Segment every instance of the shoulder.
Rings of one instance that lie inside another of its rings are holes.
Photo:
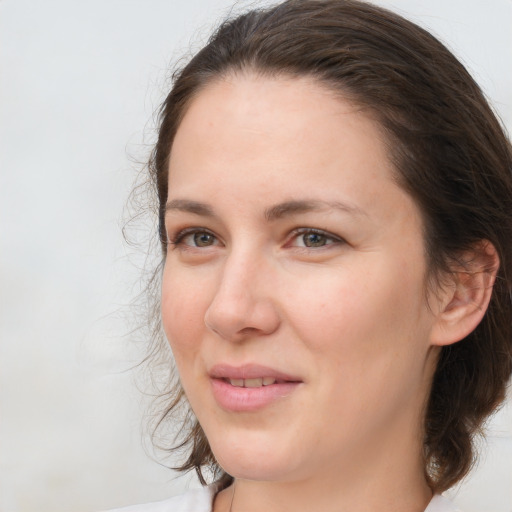
[[[216,491],[216,486],[209,486],[207,487],[190,490],[183,494],[162,501],[125,507],[111,510],[106,512],[211,512],[213,499]]]
[[[426,512],[463,512],[456,507],[454,503],[447,498],[441,495],[435,495],[432,499],[425,511]]]

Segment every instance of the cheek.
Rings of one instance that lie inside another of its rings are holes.
[[[187,273],[173,269],[167,263],[164,271],[162,283],[162,292],[161,311],[163,327],[174,354],[177,359],[181,358],[182,353],[193,350],[201,338],[197,335],[204,327],[204,316],[206,309],[206,291],[199,280],[187,279]]]
[[[286,309],[291,317],[290,322],[315,352],[330,354],[335,364],[337,359],[359,367],[369,364],[380,355],[387,357],[393,356],[405,346],[410,348],[413,331],[420,334],[427,311],[423,297],[423,286],[422,273],[408,266],[407,262],[394,260],[387,262],[381,257],[367,257],[362,259],[362,264],[349,266],[345,269],[332,270],[325,276],[316,275],[310,282],[303,280],[289,297],[292,302]],[[419,341],[420,335],[413,341]]]

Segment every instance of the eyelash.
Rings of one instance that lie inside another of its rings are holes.
[[[168,244],[175,246],[175,247],[180,246],[188,246],[190,245],[184,243],[185,237],[196,234],[205,234],[213,237],[218,241],[218,237],[212,232],[204,228],[194,227],[192,228],[187,228],[182,230],[177,233],[172,237],[169,237]],[[189,247],[194,247],[199,248],[198,246],[191,246]]]
[[[340,237],[323,230],[315,228],[299,228],[292,231],[291,241],[296,241],[301,235],[303,236],[311,234],[317,235],[324,238],[325,243],[319,246],[295,245],[291,245],[294,247],[305,250],[314,249],[321,249],[327,246],[346,243],[344,239]],[[217,242],[219,239],[215,234],[209,230],[204,228],[194,227],[184,229],[175,234],[173,237],[169,237],[168,244],[177,247],[190,247],[196,249],[207,248],[217,245],[214,243],[210,245],[200,246],[184,243],[186,238],[191,235],[202,234],[213,237]],[[291,244],[287,241],[287,245]]]
[[[323,230],[315,228],[300,228],[292,231],[293,240],[297,240],[302,234],[303,238],[305,235],[312,234],[320,236],[324,238],[326,242],[330,241],[332,243],[326,243],[322,245],[316,247],[300,246],[294,246],[303,249],[313,249],[317,248],[319,249],[328,246],[336,244],[344,243],[345,241],[340,237]]]

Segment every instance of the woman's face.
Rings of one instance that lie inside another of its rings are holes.
[[[211,83],[193,100],[177,132],[170,159],[166,226],[169,242],[163,278],[162,301],[163,325],[175,357],[185,392],[221,466],[236,477],[258,480],[297,480],[351,466],[404,446],[420,456],[422,413],[436,359],[429,340],[435,319],[425,297],[426,266],[420,214],[412,198],[395,184],[381,131],[365,112],[340,99],[309,79],[260,78],[249,74]]]

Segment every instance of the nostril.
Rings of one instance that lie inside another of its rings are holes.
[[[245,328],[240,330],[239,333],[239,334],[244,335],[250,335],[257,334],[259,331],[259,329],[252,327],[247,327]]]
[[[273,333],[278,328],[280,321],[277,311],[271,302],[251,298],[237,304],[220,303],[219,301],[214,301],[206,312],[204,321],[207,328],[221,337],[228,340],[239,341],[245,338],[266,335]]]

